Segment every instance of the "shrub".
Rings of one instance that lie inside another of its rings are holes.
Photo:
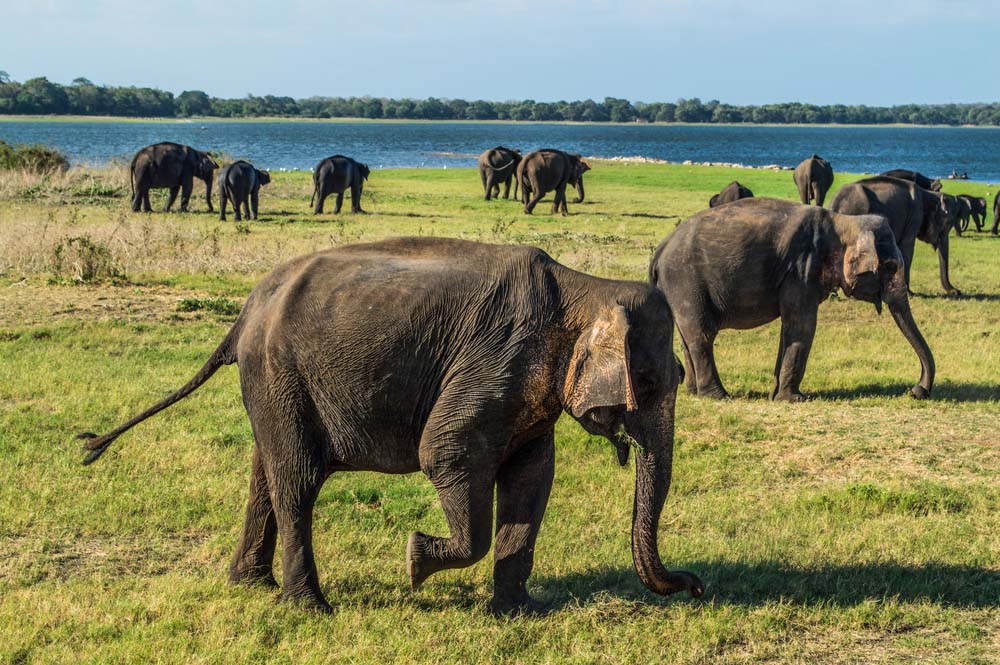
[[[29,171],[33,173],[47,173],[55,171],[66,171],[69,167],[69,162],[63,154],[52,148],[41,145],[12,145],[0,140],[0,169]]]
[[[123,269],[108,245],[84,235],[64,238],[57,242],[53,249],[51,265],[54,279],[61,282],[67,278],[78,283],[90,283],[104,280],[123,281],[127,279]]]

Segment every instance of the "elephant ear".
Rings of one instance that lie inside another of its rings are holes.
[[[874,232],[861,226],[853,243],[849,243],[845,248],[843,263],[844,275],[846,286],[845,291],[849,296],[874,303],[880,313],[881,299],[881,286],[878,274],[879,268],[879,257],[877,251]]]
[[[627,314],[624,307],[617,305],[600,316],[591,327],[583,332],[576,342],[564,386],[563,403],[567,411],[578,420],[594,408],[624,406],[630,412],[638,407],[632,383],[629,359],[628,336],[629,326]]]

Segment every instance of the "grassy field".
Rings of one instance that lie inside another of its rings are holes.
[[[735,177],[759,195],[794,197],[791,173],[697,167],[600,163],[587,178],[588,200],[565,217],[549,217],[546,202],[529,218],[511,201],[483,202],[477,174],[465,169],[375,171],[364,194],[365,216],[308,215],[309,173],[279,173],[262,194],[261,221],[220,223],[195,195],[191,214],[127,213],[128,182],[123,171],[74,171],[48,179],[0,172],[0,662],[620,662],[999,662],[1000,625],[1000,239],[973,233],[952,241],[952,281],[966,296],[943,298],[933,250],[919,242],[913,273],[913,312],[935,355],[938,372],[933,401],[919,402],[902,396],[920,375],[917,359],[891,320],[864,303],[834,298],[820,308],[820,323],[803,389],[814,398],[800,405],[767,402],[779,325],[723,333],[715,346],[720,372],[734,399],[723,403],[678,395],[674,482],[661,525],[659,546],[668,567],[692,569],[708,584],[704,599],[660,598],[645,591],[632,570],[629,545],[633,472],[615,465],[613,448],[564,418],[557,430],[556,483],[539,539],[530,590],[552,610],[542,619],[497,620],[489,615],[492,557],[469,569],[436,574],[418,594],[409,593],[403,558],[406,536],[413,528],[444,535],[445,522],[430,484],[420,475],[339,474],[327,482],[317,504],[315,542],[321,581],[336,613],[323,617],[280,604],[271,591],[228,587],[225,581],[246,498],[252,441],[234,367],[222,370],[196,394],[120,439],[98,464],[83,468],[76,431],[105,431],[187,381],[220,340],[242,300],[260,276],[285,259],[328,246],[395,235],[437,235],[537,245],[574,268],[609,277],[643,279],[651,250],[684,218]],[[986,194],[984,185],[947,182],[946,191]],[[855,178],[838,173],[837,186]]]

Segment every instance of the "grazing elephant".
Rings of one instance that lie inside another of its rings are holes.
[[[685,382],[689,393],[716,398],[728,398],[715,365],[713,346],[718,332],[723,329],[748,329],[781,319],[781,339],[775,367],[771,400],[802,401],[800,387],[816,327],[818,306],[838,287],[848,296],[873,303],[880,312],[882,301],[887,304],[897,325],[916,352],[921,364],[920,382],[909,391],[919,399],[931,394],[935,371],[933,357],[913,319],[902,274],[903,260],[886,219],[878,215],[850,216],[778,199],[752,198],[701,212],[683,222],[655,251],[650,266],[650,280],[665,293],[680,334],[685,360]]]
[[[220,220],[225,221],[227,200],[232,202],[236,221],[241,221],[241,205],[246,218],[254,220],[258,219],[259,191],[262,186],[270,183],[270,174],[266,171],[260,171],[248,162],[240,160],[227,165],[221,172],[219,176]]]
[[[278,534],[282,538],[283,596],[323,611],[330,609],[320,587],[312,545],[313,505],[324,481],[335,471],[423,472],[436,489],[449,526],[450,538],[411,532],[407,545],[407,570],[413,590],[438,571],[472,565],[488,552],[495,532],[493,612],[531,612],[535,606],[524,587],[533,565],[534,545],[553,480],[555,424],[565,410],[589,432],[608,438],[620,449],[635,445],[636,479],[631,533],[635,569],[642,582],[657,594],[703,594],[703,582],[688,572],[667,572],[658,556],[658,523],[670,483],[677,368],[671,349],[673,323],[667,302],[656,289],[644,284],[595,278],[561,266],[539,249],[424,237],[345,246],[297,258],[273,271],[252,291],[234,325],[198,373],[177,392],[103,436],[83,434],[91,463],[124,431],[193,392],[224,364],[238,363],[243,397],[255,437],[249,498],[243,532],[229,571],[232,582],[275,584],[271,567]]]
[[[709,207],[714,207],[745,198],[751,198],[754,196],[752,191],[735,180],[720,191],[720,193],[712,196],[709,202]]]
[[[828,162],[814,153],[810,158],[803,161],[795,168],[793,176],[802,203],[808,205],[814,199],[816,205],[822,207],[827,193],[834,180],[834,171]]]
[[[1000,226],[1000,191],[998,191],[994,198],[993,207],[994,222],[991,231],[991,235],[998,235],[998,226]]]
[[[969,215],[976,227],[977,232],[981,232],[984,228],[987,216],[987,199],[984,197],[975,197],[970,195],[962,194],[955,197],[967,204],[969,211]],[[961,230],[964,231],[968,228],[969,219],[967,217],[962,224]]]
[[[932,245],[938,252],[940,278],[943,289],[950,295],[960,295],[960,291],[951,285],[948,274],[949,230],[956,222],[955,207],[947,205],[952,197],[920,187],[914,182],[886,176],[875,176],[846,185],[840,189],[831,204],[831,210],[849,215],[880,214],[888,218],[895,238],[905,262],[905,280],[908,288],[915,244],[917,238]]]
[[[592,167],[579,155],[552,149],[544,149],[528,153],[517,166],[517,178],[520,183],[525,214],[530,214],[544,195],[550,191],[555,191],[551,215],[561,211],[564,216],[568,213],[565,192],[567,185],[575,186],[578,193],[575,203],[583,202],[585,194],[582,175]]]
[[[969,201],[960,196],[942,195],[947,198],[949,210],[954,212],[951,216],[953,219],[951,226],[955,229],[956,235],[961,236],[963,231],[967,230],[972,214],[972,209]]]
[[[181,195],[180,210],[187,213],[195,176],[206,183],[206,200],[209,211],[214,212],[211,197],[212,183],[214,172],[218,165],[209,154],[185,145],[168,142],[164,142],[145,147],[136,153],[130,165],[130,181],[132,192],[132,212],[138,212],[141,206],[144,212],[152,212],[148,190],[158,188],[169,188],[169,197],[164,210],[169,212],[180,191]]]
[[[497,146],[483,152],[479,157],[478,166],[485,193],[485,200],[500,197],[500,182],[504,183],[503,199],[508,199],[510,195],[511,182],[514,181],[514,196],[517,197],[518,186],[515,176],[516,169],[522,158],[520,151],[515,150],[501,146]]]
[[[942,185],[940,179],[931,179],[918,172],[905,169],[894,169],[878,174],[882,176],[892,177],[913,182],[925,189],[933,191],[941,191]]]
[[[332,193],[337,193],[335,213],[339,213],[342,207],[344,193],[349,187],[351,194],[351,213],[362,213],[366,212],[361,208],[361,198],[364,182],[369,177],[370,169],[366,164],[362,164],[351,158],[340,155],[335,155],[325,159],[318,164],[313,173],[314,189],[310,206],[314,205],[314,214],[322,214],[325,198]]]

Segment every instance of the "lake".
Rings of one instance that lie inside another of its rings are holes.
[[[967,173],[973,181],[1000,182],[1000,129],[961,128],[657,125],[438,122],[430,123],[300,122],[279,120],[266,122],[222,121],[130,122],[0,121],[0,138],[9,143],[50,145],[66,153],[74,164],[101,164],[113,159],[130,159],[139,147],[162,141],[175,141],[249,160],[264,169],[309,169],[326,156],[339,153],[354,157],[374,168],[407,167],[470,167],[481,150],[500,144],[527,150],[549,146],[595,157],[640,156],[671,161],[732,162],[755,166],[774,164],[792,167],[814,152],[824,156],[839,171],[873,173],[893,168],[912,168],[932,177],[945,176],[955,170]]]

